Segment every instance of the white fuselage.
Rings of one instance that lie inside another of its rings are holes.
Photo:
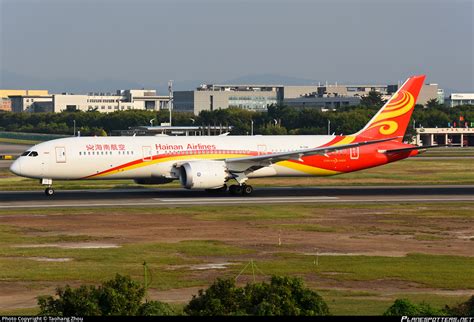
[[[172,136],[158,136],[150,137],[136,136],[134,137],[74,137],[54,140],[38,144],[27,151],[37,152],[37,156],[22,156],[17,159],[12,167],[12,171],[19,175],[32,178],[68,180],[83,179],[133,179],[161,177],[177,179],[172,172],[173,166],[180,162],[199,160],[215,160],[253,155],[291,151],[317,147],[330,142],[335,136]],[[308,173],[282,166],[277,163],[254,171],[248,177],[283,176],[308,176]]]

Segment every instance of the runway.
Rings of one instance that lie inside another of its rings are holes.
[[[407,202],[411,203],[460,202],[474,202],[474,185],[435,185],[431,186],[371,186],[295,187],[256,187],[253,196],[232,196],[226,193],[207,193],[203,191],[193,191],[181,189],[125,189],[57,191],[53,197],[46,197],[42,191],[28,191],[0,192],[0,210],[30,208],[36,209],[53,208],[102,207],[135,207],[139,206],[156,207],[169,207],[203,205],[226,205],[233,206],[259,204],[322,203],[346,203],[350,204],[371,203],[392,203]]]

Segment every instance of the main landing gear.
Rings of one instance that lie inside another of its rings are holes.
[[[243,184],[241,185],[232,185],[229,187],[229,191],[231,195],[249,195],[253,193],[253,187],[250,185]]]
[[[222,193],[227,191],[228,190],[231,195],[250,195],[252,194],[254,190],[252,186],[244,183],[245,184],[239,185],[232,185],[228,187],[224,183],[223,187],[215,189],[206,189],[205,191],[209,193]]]

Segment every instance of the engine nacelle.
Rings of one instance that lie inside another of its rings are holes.
[[[188,189],[213,189],[222,187],[225,183],[228,177],[226,165],[224,161],[192,161],[182,164],[179,168],[179,178],[182,186]]]
[[[134,179],[134,182],[138,184],[144,185],[159,184],[164,184],[169,183],[173,181],[173,179],[162,177],[153,177],[149,178],[146,178]]]

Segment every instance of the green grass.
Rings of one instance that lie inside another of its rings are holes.
[[[454,289],[474,289],[474,257],[419,254],[410,254],[405,257],[359,256],[318,256],[318,265],[314,264],[316,256],[301,255],[286,253],[279,253],[280,260],[263,261],[258,263],[259,268],[266,274],[290,275],[297,274],[313,274],[337,280],[367,281],[384,279],[414,282],[426,287]]]
[[[436,307],[467,300],[467,296],[457,296],[415,293],[420,286],[420,292],[427,292],[424,288],[471,290],[474,295],[474,257],[421,254],[410,254],[404,257],[370,256],[335,256],[319,255],[315,266],[315,255],[303,255],[301,250],[296,252],[294,247],[279,247],[259,244],[243,247],[215,240],[190,240],[173,243],[125,241],[120,236],[98,237],[83,234],[71,235],[64,233],[55,234],[49,227],[38,229],[29,227],[23,228],[8,225],[8,218],[0,225],[0,281],[39,284],[43,282],[82,284],[87,283],[97,284],[111,278],[117,273],[128,275],[138,281],[143,281],[143,261],[147,262],[153,277],[151,288],[161,290],[209,285],[214,277],[235,277],[252,258],[264,274],[302,276],[309,285],[320,293],[328,303],[332,314],[339,315],[364,315],[381,314],[398,298],[404,297],[416,302],[424,301]],[[60,216],[72,217],[78,215],[134,215],[159,216],[160,220],[166,221],[177,215],[200,221],[204,226],[209,221],[248,222],[254,228],[295,230],[305,232],[362,233],[357,225],[340,227],[319,224],[313,221],[331,217],[337,213],[356,212],[363,215],[370,214],[374,227],[367,226],[377,234],[406,234],[418,241],[437,241],[444,238],[443,225],[449,219],[468,227],[474,217],[473,203],[426,204],[382,203],[378,204],[338,204],[243,206],[236,207],[208,206],[173,208],[107,208],[0,210],[0,216],[31,215],[47,215],[54,220],[61,220]],[[82,242],[103,242],[108,244],[119,243],[123,247],[104,249],[63,249],[55,247],[32,247],[20,248],[14,246],[32,244],[77,243]],[[317,281],[322,278],[337,287],[357,280],[361,286],[366,282],[368,291],[350,291],[334,289],[320,291]],[[400,288],[384,293],[370,290],[372,282],[382,286],[385,280],[405,283],[410,290],[400,294]],[[192,270],[191,265],[204,264],[217,261],[237,263],[223,270],[205,271]],[[37,262],[28,257],[71,258],[70,262]],[[18,315],[35,313],[37,309],[0,310],[0,314],[11,313]],[[413,223],[429,220],[430,226],[413,227]],[[251,274],[248,270],[243,274],[248,280]]]
[[[0,309],[0,316],[34,316],[39,314],[39,307],[35,307],[31,308],[27,308],[9,309]]]
[[[4,225],[0,225],[0,248],[2,245],[21,244],[28,244],[32,243],[39,244],[64,243],[81,242],[88,242],[109,239],[105,237],[100,238],[91,236],[83,235],[74,235],[56,234],[48,235],[46,230],[41,230],[29,228],[21,229],[9,226]],[[26,234],[29,238],[24,238]]]
[[[358,211],[367,212],[380,218],[377,222],[402,223],[408,224],[407,230],[414,231],[411,223],[407,221],[417,217],[444,218],[452,218],[459,217],[468,219],[474,217],[473,204],[468,202],[456,202],[444,204],[417,203],[417,204],[398,202],[392,203],[385,202],[377,204],[305,204],[283,205],[257,205],[232,207],[216,205],[202,206],[185,206],[177,208],[155,208],[134,206],[130,207],[112,207],[103,209],[95,208],[59,208],[49,209],[45,208],[35,209],[0,209],[0,216],[28,215],[69,216],[85,214],[114,214],[118,213],[150,215],[157,216],[178,215],[189,216],[197,220],[210,221],[251,221],[283,219],[322,218],[333,215],[335,211]],[[286,227],[290,229],[301,228],[307,224],[296,223]],[[318,225],[309,224],[308,229],[318,229]],[[352,227],[344,227],[343,231],[351,231]],[[385,231],[379,227],[379,231]]]
[[[0,138],[0,143],[5,143],[23,145],[32,145],[40,143],[42,141],[32,140],[15,139],[7,138]]]
[[[56,208],[52,209],[44,208],[23,210],[25,209],[0,209],[0,216],[30,215],[29,216],[43,215],[54,216],[70,216],[86,214],[126,214],[130,215],[135,214],[155,216],[164,216],[179,215],[191,217],[196,220],[209,221],[252,221],[282,219],[292,219],[308,217],[316,217],[320,216],[321,208],[325,211],[331,209],[331,205],[295,205],[291,206],[273,205],[261,205],[243,206],[230,208],[226,206],[210,205],[212,206],[198,206],[171,208],[129,207],[123,207],[119,208],[113,207],[103,209],[97,208]]]
[[[56,242],[61,243],[98,240],[88,236],[33,236],[27,231],[2,225],[0,231],[0,280],[17,281],[23,280],[34,281],[58,281],[69,280],[89,282],[99,281],[112,276],[116,273],[128,274],[140,278],[143,268],[141,264],[146,261],[151,269],[157,273],[157,277],[151,286],[158,289],[166,289],[201,285],[204,281],[186,276],[190,268],[182,268],[183,265],[206,263],[206,258],[210,256],[237,256],[251,253],[251,251],[228,245],[215,241],[184,241],[177,243],[147,243],[125,244],[119,248],[95,249],[65,249],[54,247],[15,247],[20,244],[24,246]],[[66,262],[39,262],[29,259],[37,257],[58,258],[69,258],[73,260]]]
[[[355,210],[368,212],[383,219],[389,218],[390,221],[396,220],[404,222],[404,219],[408,220],[418,217],[430,217],[434,218],[457,217],[462,217],[469,218],[474,217],[473,205],[469,203],[459,203],[437,204],[414,204],[399,202],[395,203],[363,204],[338,204],[336,207],[334,204],[264,205],[242,206],[234,208],[219,206],[195,207],[191,208],[185,207],[178,209],[178,213],[186,215],[191,215],[196,219],[202,220],[223,221],[269,220],[282,219],[323,218],[332,215],[336,210],[345,211]],[[321,226],[317,224],[304,224],[279,224],[282,228],[312,231],[351,231],[355,229],[354,227],[348,227],[340,228]],[[414,232],[415,228],[410,226],[399,230],[405,232]],[[387,231],[379,227],[377,229],[382,232]]]
[[[317,292],[321,295],[328,305],[331,315],[381,315],[390,306],[392,301],[390,299],[382,298],[376,294],[377,295],[359,296],[357,292],[347,291],[323,290]]]
[[[452,306],[467,300],[469,296],[455,295],[441,295],[429,293],[392,293],[388,294],[341,290],[316,290],[324,299],[328,305],[332,315],[382,315],[393,303],[397,298],[405,298],[415,303],[425,302],[435,308],[441,309],[446,305]]]
[[[259,220],[289,219],[302,218],[311,215],[313,212],[312,207],[307,205],[297,208],[303,211],[301,212],[297,211],[292,208],[288,207],[261,205],[254,205],[250,206],[244,206],[233,209],[229,209],[228,207],[217,207],[212,209],[216,211],[209,211],[209,207],[201,207],[197,208],[197,212],[194,216],[194,219],[210,221],[236,221]]]
[[[470,147],[462,147],[464,148],[456,147],[452,147],[450,148],[441,148],[429,149],[425,152],[418,155],[417,158],[430,157],[474,157],[474,148]]]

